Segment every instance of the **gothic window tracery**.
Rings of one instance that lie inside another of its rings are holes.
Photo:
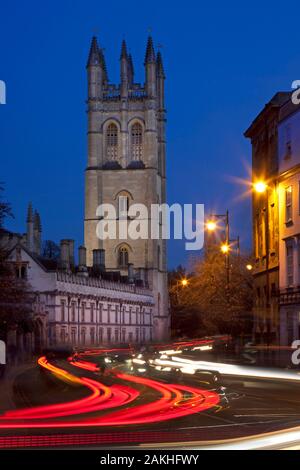
[[[119,248],[118,253],[118,264],[120,268],[127,268],[129,261],[129,255],[127,247],[123,246]]]
[[[136,122],[131,128],[131,146],[132,160],[137,161],[138,161],[142,160],[143,154],[143,132],[142,127],[140,123]]]
[[[112,123],[107,127],[106,135],[106,139],[107,159],[115,162],[118,158],[118,129],[116,125]]]

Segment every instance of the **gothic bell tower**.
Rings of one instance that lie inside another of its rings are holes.
[[[99,204],[109,203],[114,205],[117,213],[122,208],[127,209],[132,204],[144,204],[148,209],[149,219],[151,215],[151,204],[162,204],[166,202],[166,158],[164,88],[165,77],[161,53],[155,53],[152,38],[148,38],[144,63],[145,69],[145,84],[135,83],[132,57],[127,51],[126,42],[122,42],[120,58],[120,83],[116,85],[109,82],[103,51],[94,36],[92,40],[87,66],[88,90],[88,159],[85,183],[85,211],[84,232],[88,266],[93,264],[93,249],[105,249],[106,269],[127,275],[129,266],[136,279],[140,279],[152,290],[155,303],[153,315],[153,340],[160,341],[168,338],[170,329],[168,307],[166,241],[161,239],[111,239],[101,240],[97,238],[96,230],[99,219],[95,213]]]

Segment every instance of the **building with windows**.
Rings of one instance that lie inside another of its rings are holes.
[[[141,343],[166,340],[170,333],[166,257],[166,242],[160,238],[131,240],[120,237],[118,231],[116,239],[99,240],[96,232],[98,223],[101,219],[97,214],[98,205],[104,203],[114,204],[119,221],[130,219],[129,212],[133,204],[143,204],[150,209],[151,204],[164,203],[166,197],[165,146],[164,71],[160,53],[155,54],[151,36],[147,44],[145,60],[146,79],[144,86],[134,82],[133,63],[123,40],[121,51],[121,85],[114,85],[109,83],[102,49],[98,45],[95,37],[92,41],[87,65],[88,83],[88,165],[86,169],[84,233],[85,246],[79,247],[78,263],[75,263],[74,240],[61,239],[59,259],[51,259],[41,256],[41,223],[39,214],[29,206],[27,218],[27,230],[25,235],[12,234],[6,231],[0,234],[0,244],[8,251],[8,259],[14,267],[17,276],[27,280],[36,296],[32,307],[35,331],[19,338],[17,330],[13,340],[21,348],[38,350],[43,346],[67,344],[81,347],[94,345],[128,343]]]
[[[17,277],[27,281],[34,295],[32,309],[33,331],[25,333],[15,330],[9,333],[9,342],[17,344],[20,350],[39,352],[45,346],[68,345],[79,347],[126,343],[144,343],[153,341],[153,323],[155,303],[152,291],[140,280],[122,276],[120,272],[105,272],[105,259],[95,250],[93,258],[94,266],[86,267],[86,251],[84,247],[79,247],[78,259],[80,264],[75,266],[74,245],[73,240],[61,240],[60,259],[49,259],[41,255],[41,251],[32,250],[29,242],[34,222],[31,218],[32,209],[31,204],[28,211],[26,235],[19,235],[3,230],[0,235],[1,249],[8,251],[7,259],[14,268]],[[41,235],[40,219],[39,226]]]
[[[259,192],[253,191],[252,200],[253,253],[255,262],[253,271],[254,279],[254,335],[257,342],[268,343],[279,340],[279,313],[278,300],[279,276],[279,233],[278,190],[278,124],[281,107],[288,99],[289,93],[282,92],[275,95],[258,115],[244,135],[251,140],[252,148],[252,172],[253,184],[259,181],[267,182],[265,191]]]
[[[131,220],[130,209],[138,204],[143,204],[147,209],[147,214],[141,213],[139,219],[151,223],[151,205],[166,203],[166,157],[164,88],[165,76],[161,54],[155,53],[152,38],[148,38],[145,57],[145,84],[135,83],[132,56],[128,54],[125,40],[122,44],[120,59],[120,84],[116,85],[109,83],[103,50],[93,37],[87,65],[88,89],[88,159],[86,171],[85,194],[85,202],[84,243],[87,250],[87,265],[92,266],[94,249],[105,250],[107,271],[119,270],[124,276],[130,264],[132,276],[143,280],[153,293],[155,304],[153,324],[154,338],[160,341],[166,339],[170,328],[168,309],[166,242],[160,237],[152,240],[149,233],[147,239],[132,239],[120,235],[122,221]],[[100,204],[113,204],[118,218],[116,237],[99,240],[96,228],[102,216],[97,215],[97,209]]]
[[[279,283],[280,323],[280,336],[281,344],[291,344],[293,340],[300,338],[300,106],[296,105],[289,99],[282,107],[280,111],[278,127],[279,153],[279,169],[278,188],[279,210],[279,262],[280,266]]]
[[[280,92],[275,95],[253,122],[244,135],[251,139],[252,151],[253,188],[258,181],[264,182],[264,187],[262,191],[253,191],[253,254],[255,259],[254,276],[254,293],[255,297],[254,316],[254,335],[257,341],[267,343],[274,341],[283,345],[291,344],[294,339],[299,339],[300,331],[300,107],[292,103],[290,92]]]

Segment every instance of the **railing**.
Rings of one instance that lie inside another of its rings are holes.
[[[286,304],[290,304],[299,303],[300,301],[300,286],[293,286],[295,287],[291,287],[281,288],[279,292],[279,302],[281,305]]]
[[[120,100],[121,96],[119,88],[112,88],[107,90],[105,90],[103,96],[103,100],[108,101],[113,101]],[[129,90],[128,95],[129,99],[141,100],[147,97],[147,94],[144,88],[138,88],[140,89],[135,89]]]
[[[66,273],[64,272],[56,271],[57,281],[92,287],[114,290],[115,291],[119,291],[141,295],[151,296],[151,292],[149,289],[138,287],[134,284],[128,284],[124,283],[105,280],[98,278],[80,276]]]

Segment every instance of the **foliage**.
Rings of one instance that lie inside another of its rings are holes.
[[[10,204],[2,200],[1,194],[3,191],[3,187],[0,182],[0,228],[3,228],[4,221],[6,218],[7,217],[13,217],[13,216]]]
[[[175,290],[173,281],[181,278],[182,270],[170,274],[170,291],[171,305],[173,317],[172,325],[175,336],[182,335],[189,336],[210,335],[222,333],[228,333],[234,336],[251,332],[251,316],[253,292],[252,287],[252,273],[245,268],[249,262],[249,258],[231,254],[230,259],[230,275],[228,284],[225,263],[225,259],[217,249],[210,249],[201,260],[197,261],[193,269],[193,274],[189,276],[188,286],[184,287],[178,282]]]
[[[13,328],[24,331],[32,331],[33,326],[32,317],[32,303],[34,299],[26,280],[18,278],[14,268],[7,260],[8,251],[0,244],[0,336],[5,339],[8,330]],[[8,203],[0,201],[0,227],[2,228],[4,221],[7,216],[12,216],[11,208]]]

